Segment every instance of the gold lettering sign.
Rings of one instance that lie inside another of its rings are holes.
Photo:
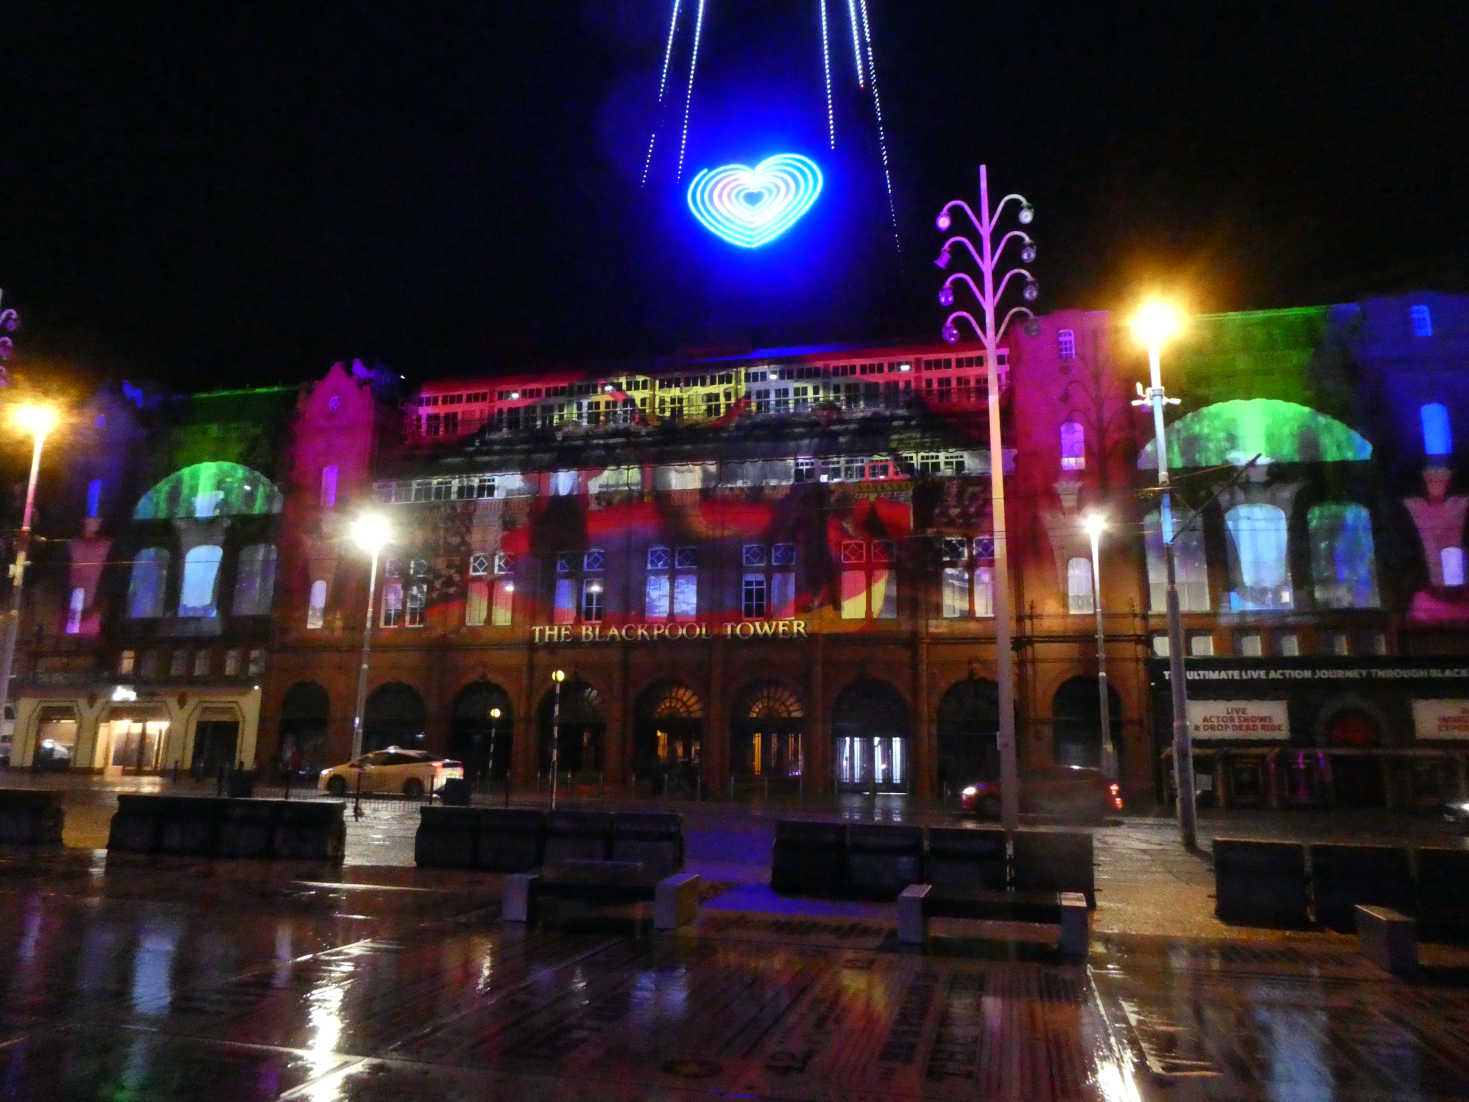
[[[698,640],[719,637],[729,639],[808,638],[806,622],[797,618],[774,621],[748,621],[736,623],[712,624],[701,622],[676,622],[651,624],[630,624],[621,626],[597,624],[532,626],[532,645],[619,642],[655,642],[667,640]]]

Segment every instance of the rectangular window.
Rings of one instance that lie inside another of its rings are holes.
[[[435,479],[432,484],[432,501],[445,501],[452,500],[453,492],[453,480],[445,478],[446,479]]]
[[[747,567],[760,567],[766,564],[766,547],[762,544],[744,544],[742,548],[742,566]]]
[[[404,588],[400,582],[389,582],[383,585],[382,606],[380,623],[383,628],[398,627],[403,621],[403,606]]]
[[[847,620],[858,620],[867,618],[867,573],[860,569],[844,569],[841,574],[841,618]]]
[[[1068,560],[1067,575],[1068,612],[1072,614],[1090,614],[1094,612],[1093,583],[1090,559],[1080,556]]]
[[[1294,632],[1280,632],[1275,637],[1275,652],[1281,656],[1294,657],[1299,656],[1300,652],[1298,635]]]
[[[240,549],[238,558],[234,591],[231,610],[234,615],[255,616],[268,615],[271,609],[276,562],[276,548],[270,544],[249,544]]]
[[[477,478],[475,496],[480,499],[491,499],[495,497],[496,489],[496,479],[492,476],[486,475],[482,475]]]
[[[602,580],[598,578],[583,579],[581,601],[581,618],[584,623],[598,623],[603,619],[604,607],[604,589]]]
[[[486,581],[470,581],[467,588],[465,611],[465,626],[470,627],[483,626],[487,621],[489,597],[489,586]]]
[[[586,572],[601,572],[605,570],[606,562],[606,554],[603,548],[590,548],[584,553],[582,569]]]
[[[71,592],[68,604],[65,626],[65,634],[80,634],[82,616],[86,602],[86,590],[81,587],[74,587]]]
[[[1198,657],[1212,656],[1214,653],[1213,638],[1211,633],[1190,633],[1188,641],[1189,654]]]
[[[1074,329],[1059,329],[1057,335],[1058,357],[1064,361],[1074,360],[1076,355]]]
[[[174,650],[171,655],[169,677],[181,677],[185,675],[189,667],[190,654],[187,649],[180,648]]]
[[[1345,632],[1339,631],[1328,632],[1327,639],[1327,644],[1329,652],[1334,655],[1341,656],[1349,655],[1351,651],[1349,635]]]
[[[404,623],[408,627],[423,627],[425,620],[425,610],[427,586],[422,583],[409,584],[406,590],[406,607]]]
[[[193,664],[193,675],[200,678],[209,676],[211,672],[211,652],[207,649],[201,649],[195,653]]]
[[[967,617],[969,615],[968,572],[962,568],[949,567],[944,569],[942,583],[942,616],[947,619]]]
[[[673,614],[675,619],[684,620],[696,619],[698,612],[698,577],[696,573],[681,573],[674,576],[673,602]]]
[[[574,623],[576,610],[575,603],[575,585],[572,579],[563,577],[556,579],[554,590],[554,603],[553,622],[558,625]]]
[[[248,664],[248,673],[253,676],[259,676],[265,672],[266,654],[264,648],[253,648],[249,651]]]
[[[976,567],[973,574],[974,588],[974,616],[982,618],[989,618],[994,616],[993,596],[994,592],[994,569],[989,566]]]
[[[647,549],[647,570],[667,570],[672,566],[673,557],[670,548],[661,546],[654,546]]]
[[[493,573],[498,576],[511,574],[513,566],[513,556],[505,552],[496,552],[493,559]]]
[[[1166,633],[1159,633],[1152,636],[1152,649],[1155,656],[1168,658],[1170,650],[1169,638]]]
[[[322,467],[321,476],[320,506],[327,510],[335,507],[337,494],[338,468],[335,464]]]
[[[696,569],[698,565],[697,548],[690,546],[676,548],[674,564],[676,569]]]
[[[514,584],[512,580],[506,579],[497,579],[494,585],[491,618],[492,626],[499,627],[511,626],[513,617],[513,606]]]
[[[119,675],[130,675],[134,672],[135,656],[135,652],[132,650],[122,650],[119,656],[117,671]]]
[[[786,567],[794,566],[796,562],[796,544],[789,542],[783,542],[772,545],[771,552],[771,566]]]
[[[767,611],[767,582],[764,574],[747,574],[743,576],[741,604],[742,616],[746,619],[764,619]]]
[[[469,577],[485,577],[489,572],[492,557],[486,552],[479,552],[471,554],[469,561]]]
[[[645,587],[645,618],[649,620],[660,620],[668,618],[670,610],[671,590],[669,576],[665,573],[650,573],[646,576]]]
[[[1263,653],[1263,646],[1261,633],[1256,631],[1235,632],[1235,644],[1236,654],[1242,657],[1261,657]]]
[[[804,483],[816,481],[816,464],[814,459],[807,459],[798,458],[795,463],[794,478],[794,483]]]
[[[312,582],[309,593],[306,627],[310,630],[321,629],[324,624],[324,615],[327,592],[327,587],[325,579],[317,579]]]
[[[234,677],[239,676],[242,671],[244,652],[239,648],[232,648],[226,651],[224,671],[225,676]]]

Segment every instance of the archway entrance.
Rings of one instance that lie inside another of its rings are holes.
[[[760,682],[747,687],[736,702],[731,723],[730,766],[732,775],[740,779],[757,778],[796,780],[803,774],[805,724],[804,709],[798,697],[786,687],[775,682]]]
[[[368,752],[393,746],[409,749],[423,749],[426,711],[421,695],[411,686],[398,681],[380,686],[369,695],[364,708],[363,729],[363,751]]]
[[[1325,725],[1326,741],[1333,750],[1344,751],[1331,754],[1330,762],[1335,802],[1341,806],[1385,806],[1386,800],[1382,756],[1372,751],[1383,745],[1382,732],[1377,722],[1362,709],[1347,706],[1331,714]]]
[[[1099,768],[1102,762],[1100,704],[1097,678],[1076,676],[1063,683],[1055,693],[1052,703],[1053,758],[1056,764]],[[1109,721],[1112,741],[1120,768],[1123,755],[1122,736],[1123,719],[1120,699],[1114,688],[1108,683]]]
[[[838,789],[899,792],[908,790],[910,725],[907,704],[890,683],[874,679],[863,679],[850,685],[838,695],[832,713],[832,729],[835,759],[834,772]]]
[[[951,685],[940,700],[937,714],[938,780],[941,795],[945,795],[977,780],[997,780],[999,776],[999,757],[997,741],[999,723],[998,686],[992,681],[970,678]]]
[[[704,706],[699,697],[685,685],[675,682],[661,682],[651,686],[640,695],[635,706],[634,753],[633,770],[639,781],[651,781],[654,795],[676,788],[692,788],[702,756],[702,741],[704,725]]]
[[[288,689],[282,701],[278,740],[281,769],[291,769],[298,777],[315,776],[318,770],[335,762],[327,761],[327,734],[330,710],[329,694],[316,682],[298,682]]]
[[[464,687],[455,698],[452,708],[448,755],[463,762],[466,776],[478,788],[494,779],[502,778],[509,772],[513,727],[513,714],[509,695],[503,688],[482,678]],[[491,716],[492,709],[498,709],[499,717]]]
[[[604,769],[603,743],[606,727],[600,694],[586,682],[569,680],[562,684],[560,706],[558,769],[562,774],[595,773]],[[542,698],[538,710],[539,752],[539,770],[546,774],[550,770],[553,733],[554,691],[548,691]]]

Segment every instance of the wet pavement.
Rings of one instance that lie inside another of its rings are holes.
[[[891,906],[783,900],[765,886],[772,815],[747,808],[685,806],[690,868],[717,882],[693,926],[655,935],[643,908],[622,908],[596,927],[500,923],[501,876],[411,867],[416,804],[365,800],[362,820],[350,817],[347,865],[120,857],[73,844],[103,823],[111,795],[83,786],[69,793],[66,851],[0,853],[0,1097],[23,1099],[681,1099],[730,1097],[782,1099],[1428,1099],[1469,1097],[1469,950],[1425,944],[1418,974],[1393,978],[1366,962],[1348,935],[1232,928],[1213,919],[1208,858],[1182,850],[1168,821],[1139,819],[1097,830],[1099,896],[1087,964],[1048,962],[953,925],[923,953],[897,947]],[[1218,834],[1384,835],[1384,822],[1350,817],[1321,822],[1233,817]],[[1430,819],[1392,818],[1403,840],[1460,841]],[[877,814],[914,821],[945,813],[878,803]],[[806,811],[872,815],[872,801]]]

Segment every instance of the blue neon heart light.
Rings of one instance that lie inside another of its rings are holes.
[[[693,180],[688,191],[688,204],[695,217],[712,233],[733,245],[745,248],[760,247],[784,233],[807,212],[820,194],[824,180],[816,163],[799,154],[783,153],[766,158],[753,167],[738,163],[701,171]]]

